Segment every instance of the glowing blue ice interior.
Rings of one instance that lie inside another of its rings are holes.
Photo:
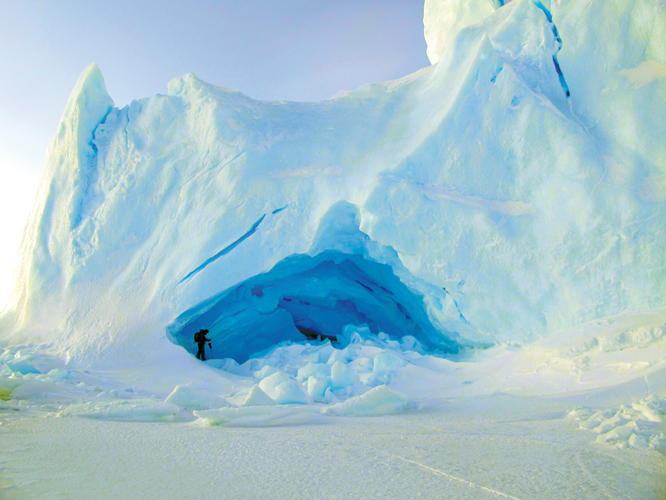
[[[167,329],[168,339],[195,354],[197,349],[193,339],[194,333],[203,328],[208,329],[212,344],[212,353],[207,349],[207,358],[232,358],[241,363],[264,350],[283,341],[304,341],[308,338],[301,331],[333,338],[340,337],[345,325],[367,325],[373,334],[383,332],[395,338],[411,335],[429,349],[445,353],[458,352],[458,344],[434,326],[429,319],[422,296],[409,288],[395,275],[391,266],[374,262],[357,255],[352,255],[337,251],[328,251],[315,256],[297,255],[286,258],[268,272],[254,277],[216,295],[181,314]]]

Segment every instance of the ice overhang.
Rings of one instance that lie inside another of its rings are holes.
[[[184,312],[167,329],[167,336],[173,342],[196,354],[194,333],[203,328],[208,329],[212,344],[211,358],[232,358],[241,363],[258,353],[283,341],[303,341],[317,335],[335,340],[347,325],[367,325],[373,334],[383,332],[394,338],[413,336],[427,348],[440,353],[456,353],[460,346],[444,332],[437,329],[429,319],[423,296],[406,285],[395,274],[390,265],[378,263],[356,254],[349,254],[336,250],[327,250],[315,256],[301,254],[286,258],[269,271],[251,278],[214,296]]]

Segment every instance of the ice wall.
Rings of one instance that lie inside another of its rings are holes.
[[[136,101],[121,109],[113,107],[96,66],[89,67],[78,81],[49,154],[38,200],[25,232],[20,266],[11,301],[0,326],[3,336],[46,342],[76,359],[94,362],[112,352],[173,349],[177,331],[166,329],[218,303],[216,321],[234,323],[233,342],[251,345],[256,325],[277,325],[261,338],[290,338],[300,313],[280,306],[292,316],[285,323],[262,321],[263,301],[250,298],[227,304],[223,299],[240,287],[251,295],[256,285],[275,284],[286,263],[299,262],[291,276],[299,276],[328,251],[370,276],[377,269],[387,269],[384,288],[410,302],[408,316],[421,318],[399,329],[422,328],[421,338],[452,347],[502,341],[525,342],[589,320],[629,310],[653,310],[666,307],[665,214],[666,189],[665,112],[666,13],[663,3],[653,0],[605,2],[593,1],[428,2],[425,6],[425,29],[432,66],[400,80],[370,85],[319,103],[260,102],[187,75],[170,82],[168,94]],[[324,308],[335,310],[336,301],[367,310],[376,326],[398,317],[385,292],[377,294],[372,308],[363,277],[356,285],[345,267],[340,283],[332,284],[333,274],[289,281],[277,296],[331,294]],[[308,328],[323,331],[351,316],[334,317],[308,312]],[[231,322],[227,309],[241,304],[259,321]],[[239,356],[249,355],[251,347],[239,346]]]

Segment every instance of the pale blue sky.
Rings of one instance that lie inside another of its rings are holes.
[[[215,85],[237,89],[255,99],[313,101],[328,98],[342,90],[353,90],[362,84],[398,78],[429,65],[423,33],[423,0],[278,0],[212,1],[192,0],[160,1],[0,0],[0,228],[0,310],[6,301],[19,240],[25,220],[32,205],[45,154],[70,93],[81,71],[95,61],[104,75],[109,93],[119,107],[135,99],[166,92],[167,81],[190,72]]]

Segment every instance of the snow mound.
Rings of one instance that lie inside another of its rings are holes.
[[[384,385],[381,385],[370,390],[362,395],[351,398],[344,402],[332,405],[325,408],[322,412],[324,415],[339,416],[360,417],[381,416],[401,413],[414,410],[418,408],[418,404],[414,401],[410,401],[403,395],[395,391]]]
[[[217,395],[211,394],[207,392],[194,390],[186,386],[176,386],[173,391],[166,399],[164,404],[171,405],[175,405],[183,409],[190,410],[197,410],[212,409],[231,406],[225,399]]]
[[[308,396],[301,383],[291,377],[283,372],[278,371],[261,380],[259,384],[260,389],[273,400],[279,404],[307,404],[309,400]]]
[[[271,406],[276,404],[276,401],[269,397],[258,385],[254,385],[250,390],[246,398],[243,402],[242,406]]]

